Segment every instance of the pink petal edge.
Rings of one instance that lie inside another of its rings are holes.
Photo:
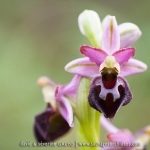
[[[115,60],[121,65],[126,62],[132,57],[135,55],[135,48],[126,48],[119,50],[114,53],[113,52],[113,56],[117,59]]]
[[[80,52],[86,56],[90,58],[89,59],[93,62],[95,62],[98,66],[103,62],[105,58],[108,54],[104,51],[98,48],[94,48],[89,46],[81,46],[80,48]]]

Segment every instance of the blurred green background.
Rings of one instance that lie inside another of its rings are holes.
[[[37,86],[36,82],[39,77],[43,75],[47,75],[58,83],[67,83],[71,79],[72,75],[64,71],[65,64],[74,59],[82,56],[79,52],[80,45],[86,44],[90,44],[88,40],[79,33],[77,21],[78,16],[84,9],[91,9],[97,11],[102,19],[107,14],[115,15],[119,24],[123,22],[132,22],[138,25],[144,35],[133,45],[138,49],[135,58],[144,61],[149,67],[150,61],[150,19],[150,9],[149,11],[150,1],[124,0],[50,0],[8,0],[4,1],[0,0],[0,86],[0,150],[37,149],[32,147],[28,147],[24,148],[19,146],[20,141],[30,141],[34,142],[33,127],[34,116],[42,111],[45,107],[40,87]],[[133,132],[149,124],[150,124],[150,100],[149,96],[150,92],[150,71],[148,70],[147,72],[127,78],[132,90],[134,97],[131,103],[125,107],[121,108],[113,121],[114,124],[121,128],[128,128]],[[65,137],[58,140],[60,141],[75,141],[75,131],[73,130]],[[41,150],[54,148],[46,147],[48,148],[37,148]],[[102,138],[104,141],[104,132],[102,128]],[[59,149],[69,149],[71,148],[60,148]]]

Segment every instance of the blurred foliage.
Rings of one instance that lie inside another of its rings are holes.
[[[117,19],[118,23],[127,22],[133,22],[139,26],[143,34],[140,40],[133,45],[138,49],[135,58],[143,61],[149,65],[150,64],[149,39],[150,32],[149,9],[150,1],[124,0],[126,1],[118,0],[55,0],[8,0],[4,1],[0,1],[0,81],[0,95],[1,99],[0,106],[0,117],[1,121],[0,126],[0,149],[3,150],[13,149],[11,150],[22,149],[24,148],[18,146],[21,141],[35,141],[32,130],[33,126],[34,116],[44,110],[45,106],[41,92],[41,88],[36,85],[37,78],[43,75],[47,75],[58,83],[67,83],[71,79],[72,75],[64,71],[65,64],[74,59],[82,56],[79,52],[80,45],[89,44],[88,40],[80,34],[77,22],[78,15],[85,9],[91,9],[97,11],[102,19],[107,14],[115,15]],[[150,73],[149,69],[147,72],[133,77],[128,77],[128,80],[134,95],[132,102],[128,105],[120,109],[113,122],[116,125],[120,128],[128,128],[133,132],[140,128],[150,124],[149,114],[150,110],[149,108],[150,104],[149,95]],[[60,139],[60,141],[75,141],[74,135],[75,133],[74,129],[64,138]],[[46,147],[48,148],[40,148],[41,150],[54,148]],[[27,147],[24,149],[34,149],[31,147]],[[60,148],[59,149],[69,149],[71,148]]]

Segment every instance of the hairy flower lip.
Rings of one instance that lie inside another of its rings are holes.
[[[48,106],[45,111],[44,111],[35,117],[34,129],[34,133],[35,137],[38,142],[48,142],[56,140],[56,139],[65,134],[69,131],[70,128],[68,124],[65,119],[61,116],[61,114],[55,111],[52,107]]]
[[[129,88],[127,81],[121,77],[117,77],[117,80],[115,85],[116,86],[111,89],[108,89],[104,87],[101,76],[97,76],[99,77],[95,77],[92,82],[90,88],[88,99],[90,106],[103,113],[106,118],[108,118],[112,119],[121,106],[125,105],[131,101],[132,97],[132,95]]]

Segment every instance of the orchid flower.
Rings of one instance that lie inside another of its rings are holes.
[[[135,54],[135,48],[123,48],[123,46],[129,46],[133,42],[138,39],[141,33],[137,26],[131,23],[127,23],[120,25],[120,29],[114,16],[107,16],[104,20],[101,27],[97,22],[100,20],[96,14],[90,11],[84,11],[79,17],[79,27],[82,33],[88,37],[97,47],[86,46],[86,45],[80,47],[80,52],[87,57],[77,59],[69,63],[65,66],[65,70],[69,72],[83,76],[89,78],[94,78],[91,84],[89,95],[88,97],[89,103],[92,107],[101,112],[104,113],[105,117],[109,118],[113,118],[121,106],[129,103],[132,98],[132,94],[131,94],[129,86],[127,82],[123,77],[135,74],[140,73],[146,70],[147,68],[146,64],[138,60],[132,58]],[[92,19],[88,19],[93,15],[93,23]],[[96,31],[98,31],[98,34],[102,34],[100,36],[97,35]],[[84,26],[87,22],[89,25]]]
[[[144,149],[150,138],[150,128],[149,126],[133,134],[128,129],[122,130],[119,129],[109,122],[106,118],[113,118],[121,106],[127,105],[132,100],[132,94],[129,86],[124,77],[131,75],[140,73],[146,70],[147,68],[146,64],[138,60],[132,58],[135,54],[135,48],[130,47],[132,43],[139,39],[141,32],[139,28],[134,23],[124,23],[118,26],[115,16],[106,16],[102,22],[96,12],[91,10],[84,10],[79,16],[78,20],[81,33],[89,39],[92,45],[93,46],[84,45],[80,47],[80,51],[84,56],[83,58],[79,58],[69,63],[65,66],[65,70],[74,74],[76,74],[68,85],[61,85],[57,84],[48,78],[46,77],[42,77],[38,80],[38,84],[42,86],[42,90],[47,108],[40,114],[35,117],[34,128],[35,136],[38,142],[49,142],[54,140],[67,133],[74,124],[74,113],[77,119],[76,126],[77,124],[77,142],[94,143],[100,143],[99,135],[100,131],[99,120],[102,111],[105,117],[101,116],[101,124],[108,131],[107,140],[112,143],[116,142],[120,145],[108,147],[109,146],[102,147],[102,150],[138,150],[132,145],[128,145],[122,146],[121,143],[139,143],[139,150]],[[78,148],[82,150],[84,149],[89,150],[92,148],[90,147],[81,147]],[[100,147],[92,147],[93,150],[98,150]]]
[[[43,77],[39,78],[38,83],[39,85],[43,87],[42,90],[44,97],[45,102],[47,105],[47,107],[45,111],[35,117],[34,131],[37,141],[41,142],[47,142],[52,141],[63,135],[69,131],[70,127],[73,127],[73,112],[72,107],[70,103],[69,98],[70,98],[74,99],[75,97],[76,91],[80,78],[78,75],[76,75],[69,84],[62,86],[64,85],[58,85],[48,78],[47,77]]]
[[[123,149],[130,150],[146,150],[146,147],[148,143],[150,140],[150,126],[144,127],[146,128],[141,129],[133,134],[130,130],[126,129],[119,129],[112,124],[106,119],[102,116],[101,116],[100,120],[101,124],[103,127],[108,132],[106,137],[109,142],[115,143],[118,145],[103,147],[102,150],[125,150]]]

